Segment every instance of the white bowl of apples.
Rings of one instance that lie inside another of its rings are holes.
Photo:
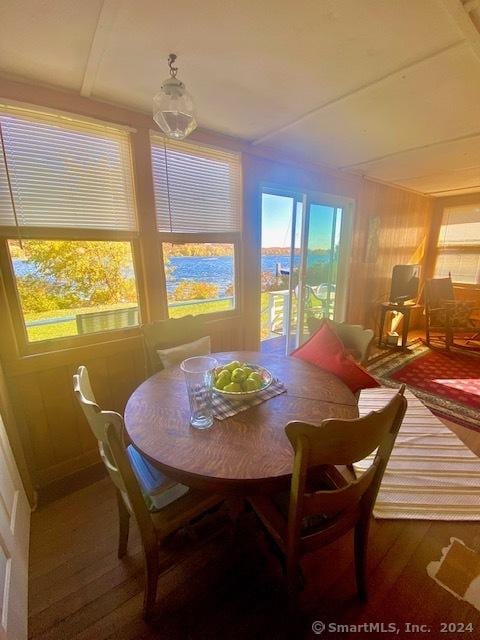
[[[247,399],[253,397],[270,386],[273,379],[272,374],[265,368],[255,364],[249,363],[241,363],[238,361],[233,361],[222,366],[216,367],[213,385],[213,391],[230,399]]]

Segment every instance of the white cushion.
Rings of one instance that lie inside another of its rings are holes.
[[[184,360],[189,357],[210,355],[211,351],[211,345],[210,336],[206,336],[192,342],[165,349],[161,349],[157,350],[157,354],[164,368],[166,368],[180,364]]]

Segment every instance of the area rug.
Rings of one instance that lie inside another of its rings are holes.
[[[480,430],[480,354],[473,352],[466,353],[460,350],[432,350],[419,339],[410,346],[409,352],[389,351],[375,357],[367,367],[383,386],[397,387],[404,383],[437,415],[472,429]]]
[[[373,513],[376,518],[461,521],[480,521],[480,459],[412,393],[406,389],[405,395],[408,406],[379,490]],[[371,411],[381,409],[395,393],[394,389],[379,388],[363,390],[360,395],[359,402],[360,415],[365,415]],[[361,475],[373,462],[374,454],[355,464],[354,468],[357,475]]]

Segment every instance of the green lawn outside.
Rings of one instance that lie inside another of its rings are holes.
[[[195,315],[212,313],[221,311],[232,310],[232,300],[219,300],[212,302],[202,302],[200,301],[192,304],[169,308],[169,318],[179,318],[191,314]]]
[[[27,327],[29,341],[34,342],[51,339],[55,339],[77,335],[76,320],[56,324]],[[168,315],[172,318],[178,318],[190,314],[198,315],[230,310],[232,309],[232,300],[218,300],[206,302],[197,301],[192,304],[170,307]],[[31,321],[75,316],[79,314],[134,307],[134,303],[127,304],[123,304],[67,309],[60,309],[43,312],[25,314],[25,319],[27,323]],[[261,339],[272,337],[268,305],[269,295],[265,291],[261,296]],[[294,299],[292,312],[295,317],[296,311],[296,302]],[[320,306],[318,310],[311,308],[315,315],[321,311]],[[278,312],[283,313],[282,304],[279,304]]]
[[[73,336],[77,335],[76,320],[69,321],[55,324],[27,327],[27,333],[30,342]],[[78,314],[96,312],[117,309],[123,309],[138,306],[133,303],[129,304],[123,304],[67,309],[59,309],[46,312],[29,313],[24,315],[26,323],[36,320],[41,320],[74,316]],[[175,318],[181,317],[190,314],[204,314],[228,310],[232,309],[232,304],[230,300],[219,300],[211,302],[199,302],[170,308],[169,313],[170,317]]]

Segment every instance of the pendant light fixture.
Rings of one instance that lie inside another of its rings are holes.
[[[154,96],[153,103],[153,118],[156,123],[168,138],[180,140],[185,138],[197,127],[197,123],[193,99],[187,91],[185,85],[177,77],[178,68],[173,65],[177,58],[176,54],[169,54],[168,63],[170,71],[170,77],[164,81],[159,92]]]

